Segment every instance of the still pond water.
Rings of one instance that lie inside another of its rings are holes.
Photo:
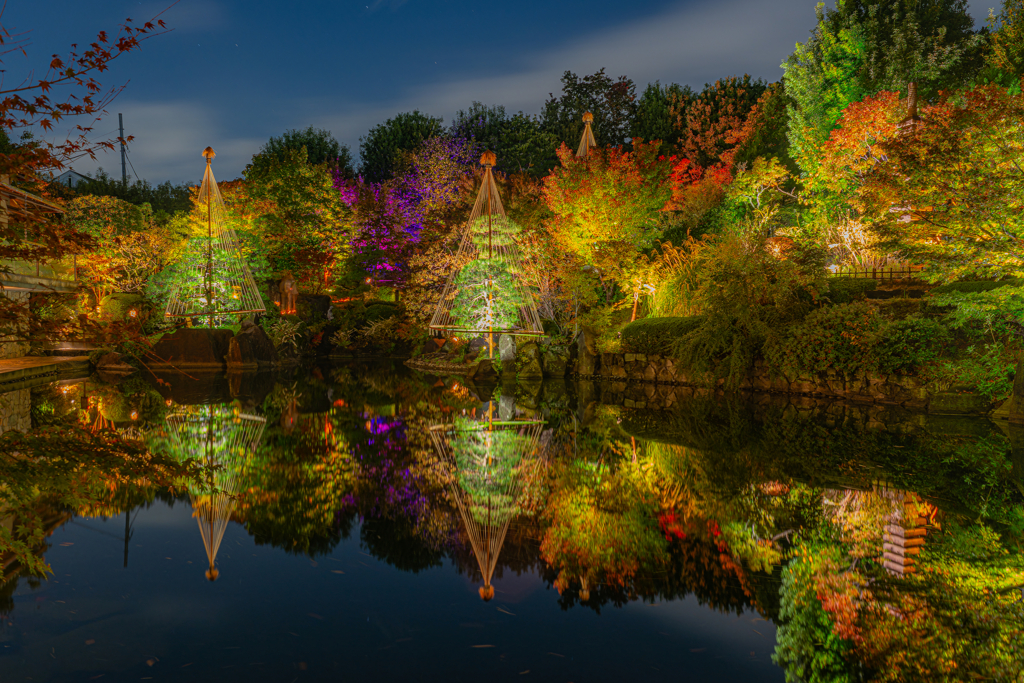
[[[236,377],[134,377],[112,385],[96,378],[23,388],[5,395],[4,498],[0,499],[4,571],[0,594],[0,681],[336,681],[341,680],[784,681],[787,673],[771,659],[786,612],[782,577],[797,542],[819,542],[828,526],[868,528],[853,540],[832,534],[844,565],[859,547],[878,584],[911,585],[917,537],[930,542],[961,519],[987,517],[1009,547],[1013,512],[1020,502],[1011,438],[987,421],[944,420],[850,408],[680,395],[668,410],[618,406],[597,388],[565,383],[488,387],[418,374],[397,365],[351,364]],[[963,444],[994,444],[1007,466],[965,484],[965,464],[953,458],[940,472],[914,459],[958,452]],[[842,668],[864,672],[877,664],[849,652]],[[1004,562],[990,582],[1012,584],[1017,565]],[[816,636],[793,627],[791,640],[813,643]],[[1018,631],[989,646],[1015,647]],[[796,671],[793,656],[779,662]]]

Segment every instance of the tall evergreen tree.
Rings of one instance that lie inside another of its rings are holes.
[[[823,4],[817,6],[817,23],[806,43],[800,44],[783,65],[787,90],[792,98],[789,134],[794,156],[806,174],[816,169],[819,150],[848,104],[883,90],[905,91],[908,82],[917,82],[919,95],[927,100],[935,99],[940,90],[956,88],[969,82],[983,64],[986,37],[976,31],[965,0],[838,0],[835,9],[826,9]]]
[[[633,138],[639,138],[645,141],[660,140],[664,143],[663,150],[675,149],[680,140],[681,132],[674,124],[678,114],[685,116],[685,112],[695,95],[689,86],[681,86],[674,83],[664,86],[657,81],[647,86],[637,102],[636,113],[630,133]]]
[[[554,136],[557,146],[563,142],[574,148],[581,138],[584,127],[582,120],[583,113],[589,111],[594,115],[593,128],[598,146],[617,146],[625,144],[631,133],[636,112],[635,86],[632,80],[625,76],[614,79],[608,76],[603,68],[594,74],[581,77],[567,70],[561,79],[562,89],[561,95],[557,97],[552,94],[544,106],[541,116],[542,128]],[[551,166],[555,163],[552,149]]]
[[[425,140],[441,132],[442,119],[415,111],[402,113],[372,128],[365,137],[360,138],[360,173],[367,181],[378,182],[392,178],[403,154],[414,150]]]
[[[285,150],[298,150],[305,146],[307,152],[307,162],[313,165],[328,163],[337,167],[343,176],[350,178],[353,174],[353,161],[351,153],[347,146],[339,143],[329,131],[310,126],[304,130],[290,129],[279,137],[272,137],[261,148],[259,153],[267,157],[273,157],[283,161]]]

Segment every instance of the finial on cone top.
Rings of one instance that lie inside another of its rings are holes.
[[[584,113],[582,119],[584,123],[592,123],[594,118],[592,113],[588,111]]]
[[[208,160],[212,160],[215,156],[215,152],[212,147],[208,146],[203,151],[202,156]]]
[[[494,596],[494,587],[488,584],[485,584],[479,588],[478,592],[482,600],[486,602],[491,600]]]
[[[491,151],[485,151],[481,157],[480,164],[486,167],[492,167],[496,165],[496,154]]]

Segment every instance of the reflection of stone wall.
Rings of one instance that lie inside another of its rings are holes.
[[[31,428],[31,390],[26,388],[0,395],[0,434],[13,430],[28,432]]]
[[[946,414],[983,414],[989,410],[989,401],[982,396],[968,392],[940,391],[928,386],[919,377],[902,375],[845,377],[839,372],[820,377],[791,379],[772,375],[762,363],[758,362],[748,378],[741,383],[739,389],[761,393],[806,396],[899,406]],[[595,355],[587,362],[580,361],[578,377],[582,380],[598,380],[609,385],[613,394],[622,394],[622,401],[639,405],[658,397],[654,404],[674,403],[679,388],[699,385],[675,359],[667,356],[626,353],[604,353]]]
[[[0,359],[19,358],[25,356],[29,350],[29,344],[24,341],[7,341],[15,337],[9,336],[0,336]],[[27,303],[29,299],[29,292],[10,291],[3,295],[10,300],[23,303]]]

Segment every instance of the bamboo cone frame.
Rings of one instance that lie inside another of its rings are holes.
[[[593,115],[589,112],[585,112],[583,116],[583,121],[585,126],[581,141],[576,153],[576,157],[581,158],[587,156],[591,148],[596,147],[596,143],[592,128]]]
[[[165,317],[209,318],[211,328],[217,316],[264,312],[265,307],[248,265],[242,257],[238,239],[226,220],[226,210],[210,165],[215,152],[209,146],[204,152],[206,167],[198,198],[199,202],[206,210],[206,235],[200,238],[204,248],[184,256],[184,273],[173,289],[165,311]]]
[[[521,254],[516,241],[516,227],[507,219],[492,171],[495,160],[493,153],[486,152],[481,160],[484,170],[483,181],[464,231],[457,254],[457,262],[468,264],[450,274],[428,327],[438,336],[449,334],[498,334],[543,336],[543,329],[530,287],[526,284]],[[503,271],[511,277],[511,287],[494,282],[492,275],[477,286],[482,290],[473,297],[481,302],[477,308],[482,313],[469,320],[457,313],[461,301],[474,293],[465,291],[466,284],[460,281],[460,276],[474,263]],[[503,303],[516,309],[513,322],[500,317],[492,312]]]

